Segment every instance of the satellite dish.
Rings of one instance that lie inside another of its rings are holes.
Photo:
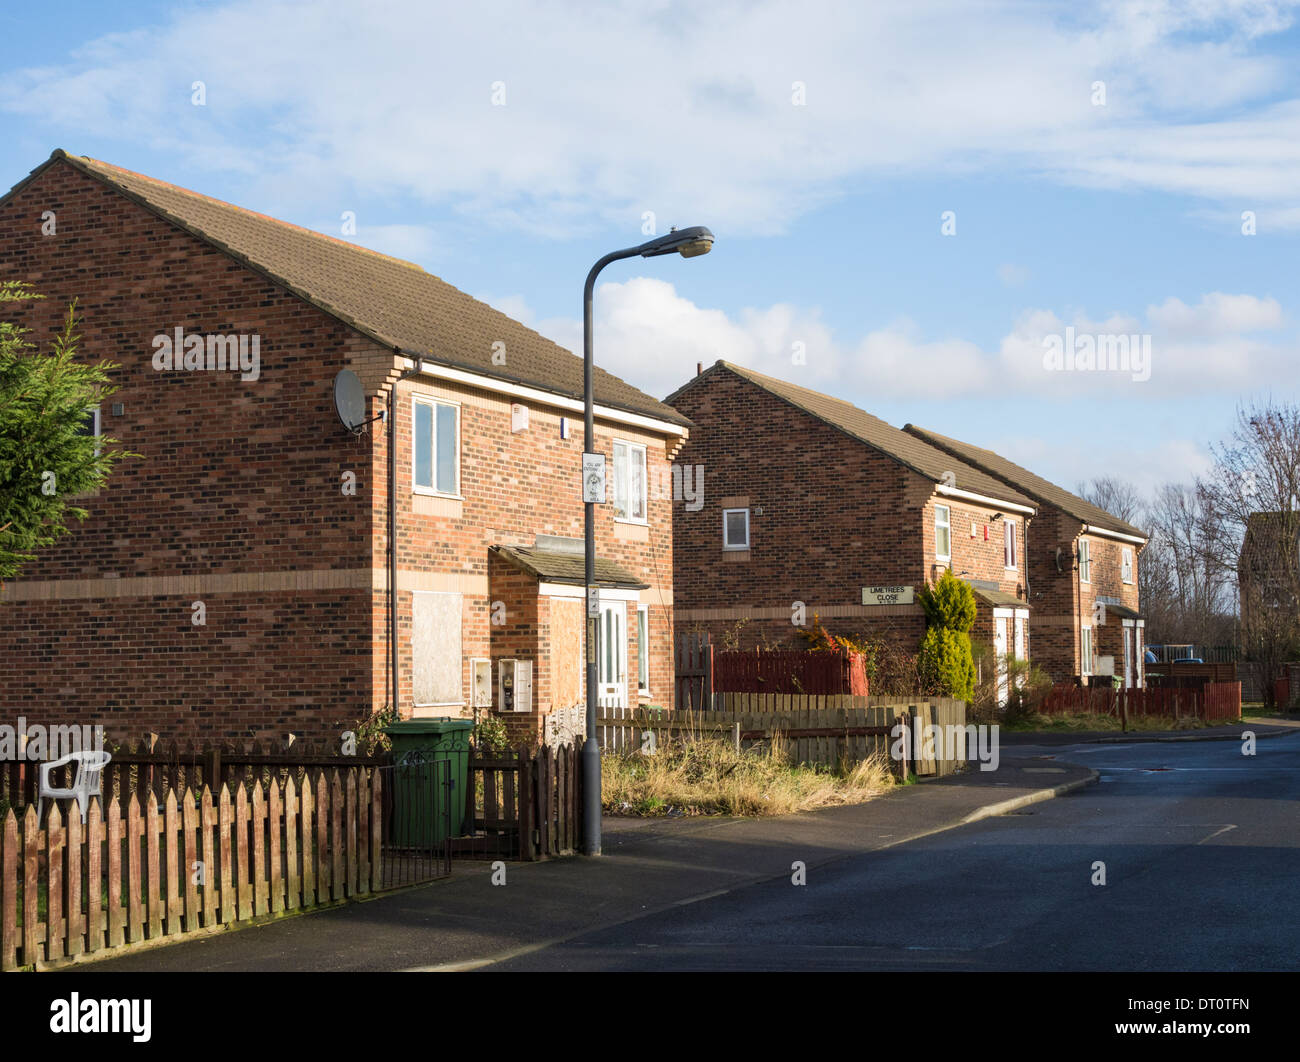
[[[366,403],[364,389],[359,377],[351,370],[343,369],[337,373],[334,383],[334,402],[337,414],[343,425],[352,433],[359,434],[366,422]]]

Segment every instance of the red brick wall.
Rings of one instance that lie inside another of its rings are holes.
[[[1023,592],[1024,522],[1016,513],[1020,569],[1004,570],[1002,523],[991,523],[996,510],[956,499],[935,499],[935,483],[729,372],[715,372],[675,398],[673,404],[697,424],[679,458],[680,463],[704,465],[704,506],[699,512],[673,509],[677,608],[681,629],[708,629],[716,644],[738,635],[740,645],[799,645],[792,619],[792,602],[804,601],[809,624],[815,612],[832,632],[879,631],[913,652],[925,628],[920,606],[862,607],[861,590],[866,585],[923,585],[936,577],[934,506],[937,500],[951,509],[952,570],[969,578],[993,581],[1009,593]],[[722,510],[750,507],[751,550],[739,555],[722,550]],[[737,623],[747,615],[753,619],[736,632]],[[977,538],[970,538],[970,522],[977,523]],[[983,525],[990,524],[990,539],[983,539]]]
[[[1096,655],[1109,655],[1115,657],[1115,671],[1117,675],[1123,675],[1123,622],[1115,613],[1108,610],[1104,613],[1104,623],[1098,624],[1097,602],[1102,598],[1119,599],[1121,604],[1134,610],[1138,609],[1137,565],[1137,546],[1092,534],[1084,535],[1090,545],[1091,567],[1091,583],[1079,585],[1081,622],[1092,626],[1094,651]],[[1131,583],[1127,584],[1122,581],[1122,552],[1126,549],[1131,550],[1133,555]]]
[[[187,233],[59,161],[0,205],[0,277],[30,282],[48,299],[6,312],[46,341],[73,299],[78,300],[85,360],[113,359],[122,417],[103,409],[103,431],[142,457],[121,462],[104,491],[83,503],[92,516],[25,570],[0,597],[0,687],[7,693],[4,711],[25,714],[29,723],[104,723],[113,739],[134,738],[149,729],[168,739],[325,736],[387,703],[387,437],[382,423],[355,439],[338,426],[330,387],[339,367],[354,368],[370,393],[397,376],[392,354]],[[463,592],[462,654],[466,700],[470,657],[509,655],[490,627],[488,545],[501,542],[531,543],[536,532],[581,536],[581,417],[572,415],[573,438],[559,439],[559,411],[534,405],[528,432],[510,434],[509,399],[459,386],[407,381],[397,401],[398,456],[400,707],[410,714],[410,619],[413,588]],[[651,584],[654,700],[670,704],[672,604],[671,499],[651,495],[648,529],[615,524],[610,506],[598,511],[598,548]],[[414,503],[410,485],[410,393],[417,389],[462,401],[462,503]],[[235,373],[154,371],[152,337],[180,326],[188,333],[256,333],[260,339],[260,379],[242,383]],[[597,423],[597,444],[609,455],[613,437],[646,443],[652,484],[663,478],[669,460],[666,436]],[[57,235],[41,236],[41,215],[56,211]],[[206,625],[191,625],[191,605],[198,599],[207,607]],[[341,476],[355,474],[355,493],[343,494]],[[371,416],[384,410],[384,398],[371,398]]]
[[[465,690],[469,687],[469,657],[489,654],[494,660],[515,654],[490,623],[493,601],[503,601],[509,624],[522,599],[496,593],[496,567],[489,572],[489,545],[533,545],[537,534],[582,538],[585,526],[579,472],[584,443],[581,416],[529,402],[529,427],[522,432],[511,432],[511,398],[477,391],[459,384],[422,379],[401,382],[397,404],[399,569],[416,568],[436,574],[438,587],[464,593]],[[651,604],[651,701],[671,708],[673,687],[672,655],[673,595],[671,448],[677,441],[649,431],[596,420],[596,448],[607,456],[611,478],[614,440],[645,444],[649,492],[646,526],[615,521],[611,503],[596,508],[597,550],[649,585],[641,598]],[[411,394],[416,393],[461,404],[461,500],[423,498],[411,493]],[[553,705],[545,656],[537,662],[538,642],[535,634],[530,651],[535,661],[534,703],[539,714],[565,705]],[[410,710],[409,664],[411,649],[409,630],[398,622],[403,680],[400,702],[404,714]],[[628,605],[629,698],[636,702],[635,602]],[[410,616],[410,589],[399,591],[399,613]],[[528,615],[537,615],[536,579],[527,580],[534,598]],[[570,438],[561,438],[560,417],[568,419]],[[380,536],[376,536],[377,565],[383,562]],[[547,645],[542,617],[541,643]]]
[[[1032,661],[1057,681],[1067,681],[1079,674],[1079,588],[1075,557],[1076,537],[1080,526],[1077,520],[1054,507],[1043,505],[1031,523],[1029,563],[1031,603]],[[1060,562],[1061,571],[1057,571],[1056,550],[1061,549]]]
[[[369,442],[338,430],[329,386],[339,366],[373,359],[376,348],[337,322],[144,209],[59,161],[0,206],[0,277],[30,282],[47,299],[5,311],[33,330],[33,341],[45,343],[74,298],[82,320],[80,358],[120,362],[112,377],[121,388],[103,407],[102,430],[142,457],[123,461],[99,495],[83,502],[91,517],[25,569],[0,600],[0,680],[6,713],[24,713],[30,722],[106,723],[110,737],[135,737],[150,729],[166,738],[337,733],[338,721],[361,717],[371,705],[369,573],[349,585],[267,591],[239,584],[240,575],[367,567]],[[188,332],[260,335],[260,379],[242,383],[234,373],[154,371],[152,337],[179,326]],[[29,600],[46,580],[58,580],[57,600]],[[358,471],[357,495],[340,493],[342,470]],[[206,625],[191,624],[191,605],[198,599],[207,607]],[[41,214],[56,212],[57,234],[41,236]],[[132,581],[189,576],[191,585]]]

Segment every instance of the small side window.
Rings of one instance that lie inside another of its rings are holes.
[[[98,439],[102,435],[101,424],[101,407],[97,405],[89,410],[86,418],[76,432],[79,436],[92,437]],[[97,443],[95,451],[96,458],[100,455],[100,448]]]
[[[749,531],[749,509],[728,509],[723,511],[723,528],[724,538],[723,549],[728,550],[746,550],[750,548]]]

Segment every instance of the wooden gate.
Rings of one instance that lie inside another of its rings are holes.
[[[676,711],[710,711],[713,706],[714,673],[713,668],[713,649],[707,633],[685,633],[677,637],[675,705]]]
[[[576,851],[580,846],[582,813],[581,794],[581,748],[580,744],[496,753],[489,756],[472,755],[469,761],[463,835],[452,842],[453,854],[463,858],[539,860]]]

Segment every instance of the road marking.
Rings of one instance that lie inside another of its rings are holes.
[[[1205,844],[1212,840],[1216,837],[1238,827],[1234,824],[1230,824],[1224,826],[1212,834],[1197,843],[1199,845]]]

